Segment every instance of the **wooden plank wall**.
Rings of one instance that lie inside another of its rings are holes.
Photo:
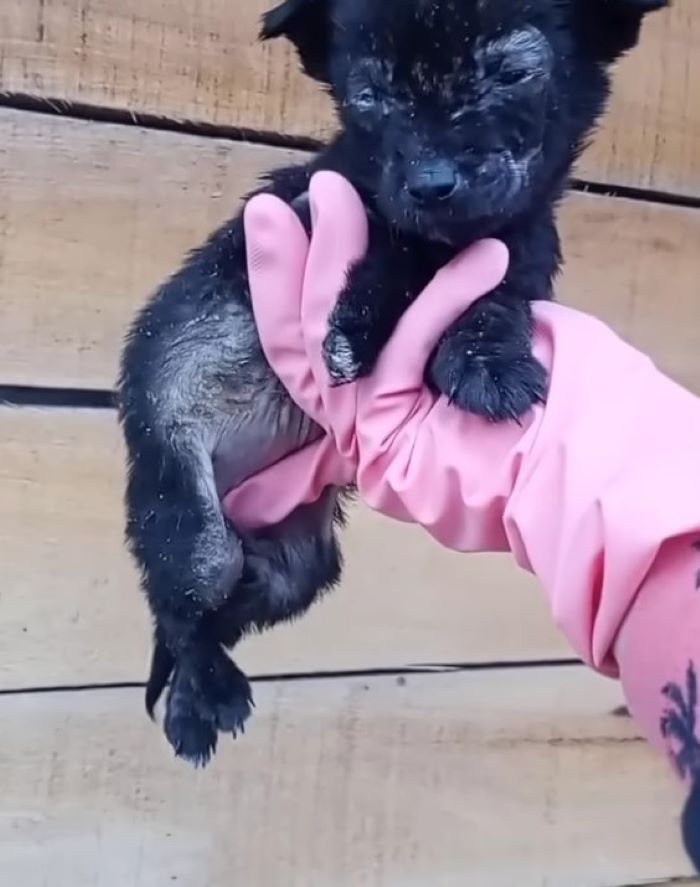
[[[298,75],[292,55],[282,46],[257,46],[254,37],[265,0],[4,0],[0,5],[0,398],[0,560],[3,576],[0,592],[0,871],[22,887],[165,887],[222,887],[231,883],[255,887],[513,887],[613,887],[694,882],[679,846],[677,821],[681,797],[665,766],[644,745],[631,722],[612,713],[621,701],[618,687],[563,661],[572,655],[550,622],[536,584],[500,556],[458,557],[437,548],[414,529],[396,526],[358,507],[346,535],[348,570],[342,589],[302,622],[246,643],[240,660],[258,679],[256,718],[244,740],[224,747],[213,768],[199,775],[172,761],[159,733],[142,714],[141,689],[148,653],[148,626],[132,567],[122,548],[122,452],[112,410],[106,405],[125,323],[153,286],[234,207],[264,169],[298,159],[334,126],[326,98]],[[560,299],[598,313],[684,384],[700,393],[700,12],[694,0],[676,0],[672,9],[648,22],[640,50],[620,65],[610,114],[577,174],[597,192],[572,194],[561,211],[567,262],[559,287]]]

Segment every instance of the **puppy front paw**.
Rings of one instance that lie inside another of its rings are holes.
[[[337,327],[331,326],[323,343],[322,349],[325,362],[332,382],[337,385],[350,383],[356,380],[362,373],[363,366],[358,350],[354,345],[351,337]]]
[[[456,351],[451,341],[446,339],[438,349],[430,369],[430,376],[437,389],[459,407],[494,422],[509,419],[517,421],[535,404],[545,400],[547,389],[547,373],[540,363],[529,353],[515,354],[490,353],[482,348]]]

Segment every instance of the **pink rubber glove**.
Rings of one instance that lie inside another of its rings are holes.
[[[630,708],[652,741],[666,749],[686,776],[700,770],[700,745],[695,735],[694,663],[700,651],[699,555],[694,546],[700,538],[700,400],[661,374],[647,358],[598,321],[575,310],[549,303],[536,304],[535,353],[551,373],[547,407],[535,407],[522,425],[489,423],[461,411],[425,389],[423,369],[439,334],[473,301],[499,283],[508,262],[503,246],[493,241],[480,243],[444,268],[404,316],[371,378],[350,385],[331,388],[319,350],[329,314],[349,267],[365,251],[367,232],[364,210],[353,188],[332,173],[319,173],[310,186],[315,231],[310,247],[296,215],[272,196],[254,198],[246,212],[250,278],[256,319],[267,358],[298,404],[329,432],[325,439],[252,480],[226,498],[225,508],[236,521],[275,523],[302,501],[313,501],[325,485],[349,479],[355,468],[359,493],[369,505],[390,516],[422,524],[440,542],[459,551],[512,551],[519,564],[540,578],[555,619],[583,661],[608,675],[621,676]]]

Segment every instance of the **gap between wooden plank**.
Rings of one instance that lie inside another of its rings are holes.
[[[304,160],[303,152],[155,131],[138,127],[102,124],[0,108],[4,167],[2,194],[7,224],[3,240],[1,345],[4,359],[0,382],[20,386],[112,389],[117,372],[119,341],[142,299],[180,264],[182,257],[223,222],[266,169]],[[563,205],[560,219],[567,261],[557,289],[560,299],[599,316],[656,359],[662,368],[683,384],[695,385],[698,334],[694,311],[697,277],[695,245],[700,224],[700,213],[694,210],[574,193]],[[37,227],[36,218],[52,221]],[[667,288],[672,273],[675,286]]]
[[[481,662],[454,664],[436,664],[351,670],[341,670],[297,672],[248,676],[250,681],[257,684],[274,683],[337,680],[380,677],[401,677],[421,675],[432,675],[470,673],[484,671],[518,671],[556,668],[583,667],[583,663],[577,659],[567,658],[538,660]],[[84,684],[74,684],[0,689],[0,697],[8,696],[48,694],[70,692],[86,692],[145,688],[145,682],[128,681]]]
[[[700,198],[687,195],[623,185],[613,183],[609,184],[574,178],[570,181],[569,192],[582,193],[595,196],[617,198],[643,202],[658,205],[692,209],[700,209]]]
[[[0,97],[0,107],[97,123],[109,123],[203,137],[217,138],[283,148],[311,151],[316,151],[324,145],[323,141],[310,137],[287,135],[283,133],[183,119],[179,119],[142,112],[138,112],[65,100],[12,92],[1,92]]]
[[[623,887],[677,887],[677,885],[691,885],[691,887],[698,887],[700,883],[694,876],[687,877],[675,878],[669,881],[664,881],[649,883],[650,882],[639,881],[629,885],[623,885]]]
[[[287,135],[279,132],[265,131],[166,117],[150,114],[19,93],[5,92],[0,94],[0,106],[9,109],[98,123],[123,125],[206,138],[214,138],[273,147],[315,152],[325,146],[323,141],[309,137]],[[572,178],[570,185],[571,191],[610,197],[618,197],[661,205],[700,209],[700,198],[673,192],[577,178]]]
[[[675,878],[669,880],[655,881],[651,882],[645,880],[632,882],[619,886],[622,887],[681,887],[681,885],[688,885],[688,887],[698,887],[700,883],[694,876]]]
[[[53,388],[41,386],[0,385],[0,406],[57,408],[96,409],[114,410],[116,406],[116,393],[110,390],[96,389],[65,388],[61,387]]]

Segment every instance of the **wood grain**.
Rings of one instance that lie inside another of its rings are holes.
[[[296,54],[284,40],[262,45],[256,41],[262,12],[275,5],[273,0],[246,0],[233,6],[228,0],[97,0],[5,0],[0,13],[0,86],[2,90],[165,116],[299,136],[328,134],[334,127],[330,103],[315,83],[299,74]]]
[[[169,0],[5,0],[0,11],[0,90],[140,112],[300,136],[326,136],[334,127],[329,103],[320,90],[298,73],[296,58],[283,43],[261,46],[255,42],[260,14],[272,5],[271,0],[247,0],[233,8],[227,0]],[[700,196],[700,106],[695,85],[700,81],[700,10],[695,0],[675,0],[672,8],[649,18],[641,45],[619,68],[611,114],[581,166],[581,176],[596,180]]]
[[[3,354],[1,373],[5,382],[83,387],[112,387],[116,377],[118,351],[127,321],[155,284],[177,267],[184,255],[236,209],[241,197],[267,169],[300,158],[289,151],[149,131],[131,127],[87,123],[0,109],[0,350]]]
[[[119,435],[112,412],[0,408],[0,560],[3,578],[0,593],[0,689],[142,681],[146,676],[150,643],[146,607],[137,590],[137,577],[122,543],[123,470]],[[348,569],[342,587],[301,621],[248,640],[240,648],[239,662],[254,675],[539,659],[572,655],[553,627],[535,580],[517,570],[508,558],[496,556],[465,557],[443,550],[415,528],[394,524],[364,509],[356,510],[343,540]]]
[[[104,125],[4,110],[0,112],[0,321],[0,383],[99,388],[112,387],[116,374],[118,348],[128,320],[152,288],[176,267],[185,251],[201,242],[218,223],[233,214],[241,199],[264,169],[302,159],[304,155],[290,151],[114,125]],[[558,287],[560,299],[596,312],[636,344],[648,350],[661,366],[682,382],[700,391],[698,300],[700,211],[633,201],[577,194],[567,199],[560,222],[569,263]]]
[[[582,159],[578,174],[591,180],[698,197],[700,193],[700,103],[697,86],[700,81],[700,6],[693,0],[675,0],[665,12],[650,17],[645,26],[641,45],[618,65],[609,109],[591,146]]]
[[[656,883],[691,874],[681,848],[677,820],[683,797],[668,765],[640,740],[631,721],[609,714],[619,700],[618,687],[579,668],[440,675],[273,683],[255,686],[258,709],[245,738],[223,745],[211,768],[198,774],[172,758],[157,729],[144,718],[139,692],[126,690],[5,697],[0,700],[3,740],[0,746],[0,863],[8,882],[28,887],[125,887],[204,887],[328,887],[424,887],[613,887]]]

